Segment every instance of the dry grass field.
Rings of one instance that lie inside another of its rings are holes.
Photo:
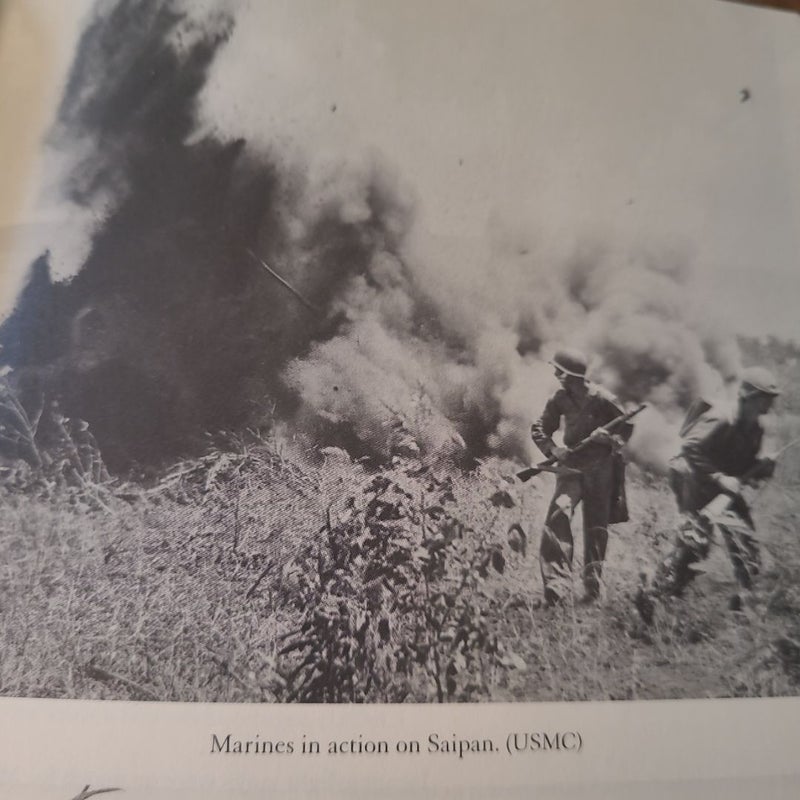
[[[490,459],[468,474],[407,459],[375,474],[336,451],[291,458],[276,441],[253,438],[179,466],[149,486],[115,483],[70,488],[23,476],[0,487],[0,613],[3,621],[0,694],[14,696],[190,701],[343,701],[580,700],[789,695],[800,691],[800,488],[797,450],[787,455],[772,483],[752,498],[768,568],[759,583],[759,605],[744,615],[727,610],[733,575],[722,546],[717,546],[686,597],[659,606],[653,627],[643,629],[630,602],[641,572],[651,568],[668,547],[678,518],[664,481],[631,465],[629,491],[631,521],[612,531],[601,599],[594,606],[539,607],[538,535],[553,476],[542,476],[524,486],[512,480],[515,465]],[[798,431],[797,417],[786,411],[777,437],[782,440]]]

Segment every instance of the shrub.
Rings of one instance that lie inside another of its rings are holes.
[[[300,570],[308,579],[296,595],[296,605],[302,611],[299,623],[286,635],[279,667],[286,682],[285,700],[316,702],[400,702],[406,699],[467,700],[488,696],[493,672],[497,667],[518,666],[519,657],[503,652],[487,616],[488,594],[483,586],[492,571],[502,573],[506,567],[502,546],[491,531],[482,536],[464,524],[453,510],[455,501],[450,480],[429,475],[420,495],[413,492],[420,485],[406,474],[395,470],[374,477],[359,494],[347,496],[336,519],[330,510],[317,547],[308,547],[299,561]]]

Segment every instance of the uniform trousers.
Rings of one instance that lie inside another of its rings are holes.
[[[555,491],[548,510],[540,546],[540,564],[546,603],[551,604],[558,602],[565,594],[573,563],[574,543],[571,523],[578,505],[582,506],[583,528],[584,562],[582,577],[586,593],[589,598],[595,598],[599,594],[602,566],[605,557],[608,539],[608,529],[612,505],[613,485],[614,478],[611,459],[604,459],[581,469],[579,474],[557,475]]]
[[[683,518],[674,546],[659,567],[654,585],[658,593],[680,596],[696,574],[691,565],[706,558],[713,542],[715,526],[719,528],[734,570],[735,579],[741,588],[750,590],[761,565],[760,551],[750,510],[741,495],[731,498],[724,509],[712,518],[708,513],[701,513],[720,494],[719,487],[709,478],[697,475],[684,468],[670,470],[670,482]]]

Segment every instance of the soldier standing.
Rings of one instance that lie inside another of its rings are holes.
[[[584,551],[583,581],[585,590],[583,602],[595,601],[599,593],[602,565],[606,552],[609,524],[628,520],[624,504],[624,463],[620,451],[632,432],[631,424],[620,425],[617,431],[610,433],[602,428],[622,414],[613,396],[586,380],[587,360],[581,352],[560,349],[550,362],[561,385],[547,402],[541,416],[531,429],[532,439],[545,456],[555,458],[558,464],[555,491],[548,510],[540,547],[540,562],[546,605],[552,605],[562,599],[564,580],[571,570],[574,546],[571,522],[578,504],[582,504]],[[563,424],[563,446],[556,445],[551,437]],[[588,438],[591,442],[574,454],[569,450]]]
[[[691,565],[706,558],[713,540],[714,525],[719,526],[741,591],[731,598],[731,609],[738,610],[741,606],[741,593],[749,593],[760,567],[760,552],[749,507],[742,495],[743,485],[773,476],[776,461],[770,457],[759,457],[764,433],[760,418],[770,410],[779,392],[774,376],[765,368],[753,367],[744,372],[740,385],[736,410],[732,416],[721,414],[706,403],[695,419],[688,419],[682,431],[683,442],[681,452],[670,464],[670,482],[683,518],[674,547],[657,571],[652,594],[680,596],[695,575]],[[652,615],[652,606],[641,588],[636,602],[641,615],[648,623]],[[713,508],[718,498],[724,501],[719,511]]]

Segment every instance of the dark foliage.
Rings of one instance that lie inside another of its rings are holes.
[[[492,670],[509,665],[516,657],[503,651],[488,618],[489,593],[483,588],[492,573],[503,574],[506,562],[500,542],[485,541],[454,514],[449,482],[430,477],[424,502],[387,475],[376,476],[361,495],[347,498],[343,515],[327,522],[319,548],[306,551],[299,567],[309,579],[294,601],[302,614],[300,625],[288,636],[282,650],[286,701],[323,702],[354,702],[424,700],[429,696],[440,702],[488,697]]]

